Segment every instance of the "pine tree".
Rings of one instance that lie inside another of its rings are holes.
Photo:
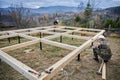
[[[90,18],[90,17],[92,13],[92,8],[90,2],[90,0],[88,0],[87,6],[84,12],[85,18],[88,18],[86,19]]]

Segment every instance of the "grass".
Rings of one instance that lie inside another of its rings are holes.
[[[41,38],[46,37],[51,35],[52,34],[48,34],[42,33],[41,36]],[[36,34],[30,35],[32,36],[40,38],[40,33]]]
[[[18,44],[18,38],[16,37],[12,37],[14,38],[10,38],[10,44],[8,40],[9,39],[1,39],[0,42],[0,48],[12,45],[17,44]],[[28,41],[30,41],[24,38],[20,38],[21,43]]]
[[[85,42],[87,40],[83,40],[75,38],[71,39],[73,38],[65,37],[63,35],[62,39],[62,43],[69,44],[70,45],[79,46]],[[60,38],[54,38],[53,41],[60,42]]]
[[[56,47],[44,44],[42,44],[43,46],[43,50],[40,50],[39,47],[39,43],[27,47],[15,50],[8,52],[8,54],[12,56],[18,60],[19,60],[37,71],[43,72],[41,71],[43,71],[50,66],[62,58],[70,52],[70,51]],[[93,54],[91,49],[88,49],[83,52],[82,51],[81,57],[81,61],[79,62],[76,61],[77,58],[76,58],[69,63],[64,69],[65,71],[62,71],[58,72],[52,80],[62,80],[66,79],[66,76],[68,76],[68,80],[80,80],[78,79],[85,80],[101,80],[101,76],[96,74],[96,71],[99,69],[100,63],[96,63],[92,58],[93,58]],[[113,53],[113,56],[109,63],[107,64],[108,72],[108,80],[119,80],[120,78],[119,73],[120,75],[120,63],[119,65],[120,57],[120,38],[108,38],[108,40],[111,44],[111,48]],[[3,62],[0,62],[0,80],[27,80],[26,78],[12,68],[7,64]],[[66,37],[63,37],[63,43],[67,43],[72,45],[79,46],[84,42],[84,40],[82,41],[78,39],[74,39]],[[7,40],[8,39],[2,41],[6,41],[5,44],[1,44],[2,42],[1,40],[0,42],[0,46],[7,45],[8,45]],[[29,53],[24,53],[24,50],[28,50],[26,49],[31,49],[33,50]],[[56,38],[52,40],[59,42],[59,39],[61,38]],[[17,43],[17,39],[15,38],[13,38],[14,43]],[[69,75],[66,75],[65,70],[67,73]]]
[[[88,36],[92,37],[92,35],[89,35],[88,33],[88,35],[75,32],[74,33],[73,35],[84,36]],[[71,33],[70,33],[71,35],[73,34]]]

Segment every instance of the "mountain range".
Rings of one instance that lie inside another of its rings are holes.
[[[31,8],[27,8],[25,9],[29,9],[31,14],[34,15],[47,14],[59,13],[72,12],[84,11],[82,10],[86,8],[80,9],[78,11],[78,7],[74,7],[60,6],[50,6],[48,7],[42,7],[35,9]],[[113,7],[105,9],[101,10],[103,9],[98,9],[101,11],[109,10],[114,12],[115,13],[120,14],[120,6],[116,6],[118,7]],[[12,8],[14,9],[14,7],[9,7],[7,8],[0,8],[0,12],[4,13],[3,14],[7,12]]]
[[[61,6],[51,6],[47,7],[42,7],[35,9],[31,8],[27,8],[25,9],[29,9],[32,15],[33,14],[49,14],[58,13],[71,12],[77,12],[78,10],[78,8],[77,7],[73,7]],[[0,8],[0,12],[4,12],[2,13],[6,12],[5,13],[9,11],[11,8],[14,9],[14,7],[9,7],[7,8]]]

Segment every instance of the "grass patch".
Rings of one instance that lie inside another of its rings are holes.
[[[42,45],[43,49],[41,51],[39,48],[39,43],[37,44],[35,44],[31,46],[28,46],[28,47],[15,50],[8,52],[8,54],[14,57],[27,65],[36,70],[41,71],[42,71],[47,68],[51,65],[53,64],[62,58],[70,52],[70,51],[56,47],[44,44],[42,44],[43,46]],[[26,49],[31,49],[33,50],[29,53],[24,53],[24,50],[28,50]]]
[[[18,38],[17,37],[13,37],[11,38],[10,39],[10,44],[8,40],[9,39],[1,39],[0,42],[0,48],[13,45],[16,44],[18,44]],[[22,43],[28,41],[30,41],[24,38],[20,38],[20,42]]]
[[[75,30],[75,28],[64,28],[62,29],[71,30]]]
[[[83,44],[86,40],[83,40],[75,38],[71,39],[73,38],[65,37],[63,35],[62,39],[62,43],[69,44],[70,45],[79,46]],[[54,40],[52,41],[60,42],[60,38],[55,38],[51,40]]]
[[[50,34],[41,33],[41,38],[46,37],[52,35]],[[38,33],[36,34],[29,35],[31,36],[40,38],[40,33]]]

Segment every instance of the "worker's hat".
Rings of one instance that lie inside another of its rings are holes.
[[[97,38],[101,39],[105,39],[106,38],[102,35],[101,35]]]

